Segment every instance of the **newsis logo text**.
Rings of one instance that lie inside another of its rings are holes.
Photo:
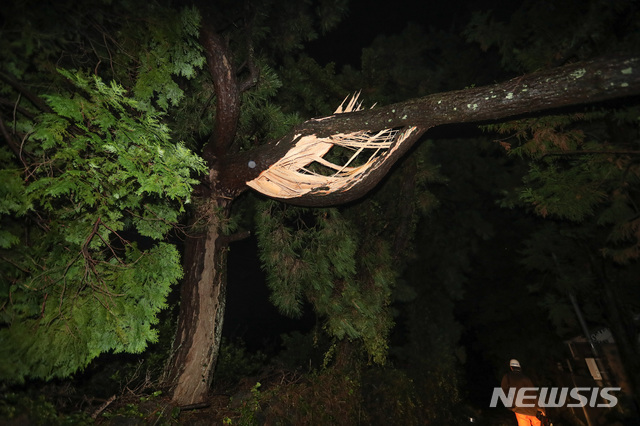
[[[490,407],[496,407],[499,398],[507,408],[515,407],[561,407],[566,405],[568,407],[583,407],[588,405],[590,407],[614,407],[617,403],[619,399],[611,393],[620,391],[621,387],[602,387],[604,388],[576,387],[571,389],[564,387],[560,388],[556,387],[528,387],[520,388],[516,394],[516,388],[510,388],[507,395],[500,387],[494,388],[490,404]],[[539,390],[539,397],[537,393]]]

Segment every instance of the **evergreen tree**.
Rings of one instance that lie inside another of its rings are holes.
[[[314,72],[327,77],[332,71],[292,56],[308,41],[337,23],[345,11],[344,1],[282,3],[266,1],[245,6],[232,2],[177,9],[169,3],[132,4],[124,0],[114,3],[59,2],[39,8],[28,2],[6,8],[0,49],[3,53],[0,128],[7,147],[0,151],[3,178],[2,233],[3,315],[2,346],[23,368],[1,371],[5,380],[69,375],[106,350],[139,352],[156,337],[152,328],[170,287],[182,277],[179,321],[166,379],[173,389],[172,402],[183,406],[201,403],[205,398],[217,358],[224,314],[226,249],[233,238],[232,203],[248,186],[274,199],[310,206],[327,206],[356,200],[374,188],[428,128],[447,123],[493,120],[542,109],[616,98],[640,92],[638,58],[600,59],[528,75],[501,84],[439,94],[363,111],[354,98],[345,102],[336,115],[302,122],[295,112],[277,105],[277,94],[288,89],[278,71],[280,64],[294,64],[293,82],[315,81]],[[280,220],[258,214],[264,262],[270,270],[275,302],[286,312],[297,313],[303,295],[327,316],[327,329],[336,337],[361,338],[373,359],[383,360],[390,319],[384,314],[390,298],[390,249],[383,244],[362,250],[371,240],[351,229],[338,211],[304,211],[270,203],[262,208]],[[325,113],[329,99],[301,91],[307,111]],[[173,232],[184,209],[188,226],[174,235],[182,239],[182,272]],[[275,270],[274,253],[284,255],[284,276]]]
[[[22,381],[26,376],[44,378],[65,377],[84,367],[99,354],[107,351],[139,353],[157,339],[157,313],[165,307],[169,290],[182,276],[179,250],[165,238],[190,202],[196,175],[204,172],[204,162],[183,144],[172,139],[162,114],[182,96],[170,75],[192,76],[194,67],[202,67],[203,57],[196,48],[191,57],[181,57],[166,49],[158,53],[173,58],[172,69],[155,70],[155,78],[166,84],[153,106],[150,92],[133,95],[119,84],[81,70],[55,69],[50,59],[62,54],[54,40],[41,39],[44,34],[67,31],[62,21],[54,20],[47,24],[56,28],[38,27],[21,8],[29,5],[15,4],[16,25],[29,29],[22,37],[2,37],[6,61],[2,76],[3,103],[1,125],[5,144],[1,149],[2,181],[0,246],[2,250],[1,279],[3,303],[0,339],[3,380]],[[173,45],[189,39],[194,47],[199,18],[194,9],[188,9],[162,22],[176,31],[158,35]],[[36,95],[30,87],[49,80],[54,84]],[[79,61],[91,53],[81,50],[77,56],[63,59],[63,63]],[[74,12],[67,18],[78,26],[83,20]],[[150,72],[142,72],[139,77],[151,79]],[[96,19],[103,18],[104,11],[96,10]],[[61,11],[68,12],[67,5],[60,4]]]

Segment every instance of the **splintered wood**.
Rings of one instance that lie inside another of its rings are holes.
[[[320,195],[344,191],[350,188],[382,163],[385,157],[393,152],[416,128],[412,127],[401,131],[394,129],[387,129],[377,132],[361,131],[350,133],[341,133],[320,139],[314,135],[297,135],[295,144],[284,157],[265,170],[254,180],[247,182],[248,186],[270,197],[284,199],[295,198],[311,193]],[[352,153],[343,164],[336,164],[326,159],[325,155],[334,147],[342,147]],[[343,113],[361,110],[361,104],[357,102],[358,95],[354,95],[343,109],[346,98],[334,113]],[[316,170],[330,171],[330,173],[320,173]]]

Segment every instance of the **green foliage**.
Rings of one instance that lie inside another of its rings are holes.
[[[113,424],[151,424],[161,426],[176,425],[180,424],[178,420],[180,409],[171,405],[166,404],[166,400],[162,397],[162,391],[154,391],[149,395],[137,396],[133,402],[121,403],[113,409],[102,413],[100,423]],[[123,400],[130,400],[130,398],[123,398]]]
[[[389,252],[382,242],[364,247],[354,227],[335,209],[304,209],[287,206],[270,201],[264,204],[256,219],[261,261],[268,275],[268,284],[272,292],[272,301],[285,315],[300,316],[305,299],[312,303],[317,313],[326,318],[325,327],[329,334],[339,339],[362,339],[368,352],[376,362],[384,362],[386,354],[386,340],[391,324],[387,309],[394,280]]]
[[[260,78],[252,90],[247,91],[242,94],[242,107],[238,127],[237,138],[236,142],[242,150],[250,149],[259,142],[273,140],[281,137],[289,131],[294,125],[299,124],[301,120],[297,113],[286,113],[279,105],[275,103],[276,97],[282,87],[282,83],[278,74],[264,61],[257,61],[256,65],[259,69]]]
[[[264,424],[266,418],[268,423],[292,425],[305,424],[332,424],[343,425],[358,424],[366,414],[362,412],[361,405],[360,380],[357,373],[353,371],[347,372],[332,369],[328,369],[300,377],[289,377],[284,374],[277,384],[270,386],[266,383],[257,383],[251,390],[251,396],[247,398],[240,410],[239,424],[251,425]]]
[[[528,72],[555,65],[563,64],[567,61],[578,60],[609,53],[613,44],[617,50],[638,49],[638,18],[640,13],[633,3],[625,1],[618,2],[569,0],[561,2],[544,1],[524,2],[510,17],[509,22],[503,22],[496,18],[491,11],[476,12],[465,30],[465,35],[469,41],[479,43],[482,50],[486,51],[496,47],[502,59],[502,65],[507,71]]]
[[[424,381],[424,375],[420,376],[420,369],[413,371],[404,371],[400,369],[386,368],[372,368],[365,371],[362,376],[362,400],[363,411],[367,416],[368,424],[380,425],[385,424],[421,425],[428,424],[449,425],[468,424],[468,417],[463,417],[461,396],[458,391],[458,380],[455,376],[455,369],[448,366],[437,371],[429,371],[429,381]]]
[[[370,424],[393,424],[414,425],[425,424],[425,412],[420,395],[413,380],[400,370],[392,369],[373,369],[363,374],[362,385],[363,402]]]
[[[345,70],[343,78],[347,87],[360,87],[367,96],[367,101],[384,105],[444,91],[459,89],[472,83],[481,84],[495,81],[495,76],[491,71],[495,69],[495,64],[482,58],[476,50],[470,49],[464,39],[455,33],[422,26],[410,22],[400,34],[379,34],[370,46],[363,49],[361,60],[361,72],[358,80],[354,81],[349,69]]]
[[[525,242],[525,246],[522,252],[521,264],[528,270],[541,275],[546,283],[534,281],[528,288],[535,293],[542,293],[543,299],[540,304],[548,310],[550,320],[560,336],[567,336],[571,333],[577,333],[578,325],[569,299],[566,295],[573,294],[585,294],[598,291],[592,271],[585,267],[585,259],[588,255],[587,249],[590,236],[588,228],[576,226],[571,227],[559,225],[553,222],[549,222],[535,231]],[[591,321],[602,321],[601,317],[592,310]]]
[[[255,375],[264,364],[266,360],[266,356],[262,352],[251,353],[247,350],[245,344],[241,341],[229,341],[223,337],[216,365],[215,381],[218,386],[222,384],[226,385],[235,383],[244,377]]]
[[[65,415],[57,412],[53,404],[46,400],[44,396],[33,398],[24,394],[12,393],[5,393],[0,400],[0,421],[4,424],[25,424],[41,426],[86,425],[94,424],[94,420],[84,413],[77,413]]]
[[[158,312],[165,307],[168,290],[182,275],[179,254],[175,246],[162,241],[188,203],[194,180],[190,174],[203,171],[203,162],[181,145],[172,142],[167,128],[157,115],[126,95],[126,91],[116,83],[106,84],[98,77],[60,70],[76,89],[66,94],[47,95],[45,99],[52,112],[43,113],[32,121],[25,119],[17,122],[16,127],[29,133],[23,144],[24,153],[32,160],[25,172],[16,167],[7,152],[3,150],[3,172],[8,182],[2,204],[2,253],[0,293],[2,297],[0,351],[6,361],[0,369],[0,378],[10,381],[22,381],[25,376],[45,378],[69,376],[104,351],[140,352],[158,337],[153,327]],[[132,232],[150,239],[143,250],[129,240]]]
[[[335,367],[323,368],[303,375],[285,371],[270,375],[271,379],[258,381],[251,388],[245,387],[241,394],[243,399],[231,402],[231,407],[236,407],[233,414],[226,418],[226,424],[254,425],[261,424],[330,424],[341,425],[364,424],[404,424],[408,425],[437,424],[464,424],[459,397],[448,390],[453,381],[442,372],[439,380],[424,386],[417,380],[401,370],[384,367],[349,368]]]
[[[344,0],[323,0],[316,2],[307,1],[303,2],[291,0],[284,1],[272,0],[263,0],[252,5],[259,11],[254,18],[251,31],[254,42],[263,43],[269,46],[274,57],[301,50],[307,42],[312,41],[333,28],[343,19],[347,12],[348,1]],[[237,7],[238,3],[232,2]]]
[[[246,400],[242,401],[239,411],[239,419],[237,424],[241,426],[252,426],[260,424],[258,417],[259,412],[261,408],[260,403],[262,396],[260,391],[261,383],[257,381],[250,390],[250,396]]]
[[[638,146],[635,137],[639,124],[637,107],[618,110],[601,110],[584,114],[549,116],[492,125],[486,127],[505,136],[498,141],[511,157],[528,158],[530,166],[516,197],[502,204],[511,207],[524,206],[547,220],[536,227],[526,239],[520,262],[529,273],[526,280],[528,290],[559,336],[567,338],[581,333],[570,298],[575,296],[589,323],[606,324],[614,331],[621,319],[612,317],[610,309],[602,309],[603,300],[621,310],[631,312],[637,310],[637,290],[634,284],[638,266],[640,239],[635,230],[638,226],[637,194],[640,175],[637,158]],[[609,286],[616,286],[617,300],[613,298]],[[625,339],[625,335],[618,335],[617,340]]]
[[[203,162],[188,149],[197,150],[210,133],[216,105],[209,76],[199,73],[206,62],[199,41],[200,13],[194,8],[175,10],[163,2],[140,3],[123,0],[100,2],[64,1],[43,5],[28,1],[3,8],[1,47],[3,58],[0,92],[3,101],[0,119],[12,132],[11,146],[0,147],[1,201],[0,256],[0,334],[1,354],[9,361],[0,372],[3,379],[21,382],[26,376],[46,378],[68,376],[102,352],[139,352],[158,338],[154,325],[170,288],[182,276],[177,249],[166,240],[189,202],[196,175],[204,172]],[[224,21],[237,69],[244,75],[243,61],[252,60],[260,72],[257,84],[241,95],[243,104],[236,141],[241,150],[280,136],[300,120],[294,111],[285,112],[272,101],[283,85],[275,69],[281,58],[336,25],[346,11],[346,2],[341,1],[291,2],[282,19],[273,21],[273,13],[282,14],[282,2],[267,1],[246,7],[235,2],[220,2],[207,9],[212,19]],[[225,233],[231,232],[237,221],[225,221]],[[19,369],[9,367],[20,358]],[[188,148],[175,140],[186,140]]]
[[[330,349],[332,339],[325,333],[320,333],[319,330],[315,330],[304,334],[297,331],[281,335],[282,345],[282,350],[278,353],[276,362],[286,368],[294,370],[317,370],[326,364],[326,356]]]
[[[505,265],[508,275],[504,282],[490,280],[483,288],[484,295],[476,290],[471,297],[485,301],[484,306],[498,306],[497,313],[473,313],[474,327],[486,349],[503,367],[509,353],[539,371],[545,370],[538,360],[553,357],[565,357],[558,350],[564,346],[558,338],[571,338],[581,333],[570,297],[575,297],[589,325],[606,325],[611,329],[622,352],[637,338],[627,331],[633,329],[633,312],[637,312],[638,288],[637,283],[640,240],[638,233],[638,108],[617,106],[603,108],[496,124],[484,127],[500,134],[498,142],[513,161],[525,160],[529,165],[519,188],[505,188],[501,204],[515,214],[523,207],[539,217],[524,218],[530,223],[513,235],[510,245],[524,236],[524,249],[518,252],[518,266]],[[618,52],[637,54],[639,43],[638,18],[640,11],[633,2],[571,1],[559,3],[545,1],[521,2],[510,15],[503,11],[476,13],[464,32],[468,40],[479,44],[482,50],[499,56],[503,70],[511,76]],[[630,375],[637,377],[637,364],[633,360],[625,366]],[[547,333],[549,326],[557,333]],[[629,351],[628,359],[635,359]]]
[[[174,11],[167,10],[150,17],[146,25],[135,26],[127,38],[127,42],[142,44],[149,47],[143,51],[131,46],[128,50],[140,52],[136,62],[138,74],[133,89],[134,98],[149,110],[154,103],[161,111],[167,111],[171,107],[177,106],[184,96],[184,92],[180,86],[175,80],[175,76],[190,79],[195,78],[197,69],[202,68],[206,61],[201,47],[198,42],[200,23],[200,15],[195,7],[182,9],[177,15]]]
[[[360,83],[348,84],[342,83],[340,76],[336,74],[334,64],[330,63],[325,66],[321,66],[313,59],[305,55],[301,55],[296,58],[290,57],[284,58],[284,64],[278,69],[282,79],[288,89],[280,94],[277,100],[285,111],[296,111],[306,118],[331,115],[336,109],[347,93],[355,87],[359,87]]]

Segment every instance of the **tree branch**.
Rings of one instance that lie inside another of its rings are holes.
[[[35,115],[29,111],[25,108],[18,105],[16,101],[12,101],[2,98],[0,98],[0,105],[5,105],[9,106],[14,110],[14,116],[16,112],[21,114],[30,119],[34,119]]]
[[[577,63],[526,75],[493,85],[435,94],[383,107],[346,114],[338,114],[325,118],[308,120],[294,132],[310,132],[322,137],[333,133],[366,130],[376,131],[382,128],[412,126],[429,128],[444,124],[465,123],[504,119],[509,117],[580,104],[592,103],[640,94],[640,58],[596,58],[590,62]]]
[[[539,157],[540,159],[544,158],[548,156],[564,156],[587,155],[597,154],[612,155],[640,155],[640,151],[636,150],[571,150],[569,151],[559,151],[549,152],[545,153]]]
[[[233,234],[227,235],[220,235],[218,238],[218,242],[223,245],[228,245],[231,243],[249,238],[251,235],[251,231],[245,230],[243,231],[237,232]]]
[[[8,145],[12,150],[16,156],[20,159],[23,164],[25,164],[21,154],[21,148],[19,143],[14,139],[5,125],[3,120],[0,115],[0,133],[5,139]]]
[[[209,167],[213,167],[217,160],[221,158],[226,154],[234,139],[240,111],[240,101],[237,81],[226,42],[210,26],[204,25],[201,31],[201,42],[204,48],[209,68],[213,81],[216,97],[216,112],[214,129],[203,152],[203,157],[207,162]]]
[[[35,106],[43,112],[52,112],[52,109],[40,98],[28,90],[15,80],[9,76],[3,73],[0,73],[0,79],[4,81],[11,86],[18,92],[22,94],[31,101],[34,106]]]
[[[249,74],[239,85],[239,92],[242,93],[248,90],[257,84],[259,77],[259,70],[255,64],[254,57],[254,49],[251,40],[247,42],[248,55],[246,64]]]
[[[239,69],[242,70],[246,66],[249,73],[239,85],[239,92],[242,93],[248,90],[257,84],[259,77],[259,70],[255,63],[254,47],[253,42],[253,28],[256,15],[257,12],[250,2],[246,2],[245,5],[244,32],[246,39],[247,58],[245,64]]]
[[[605,57],[526,75],[494,85],[435,94],[382,107],[309,120],[297,126],[283,138],[268,143],[253,150],[228,157],[221,166],[219,177],[225,192],[230,195],[236,195],[246,189],[246,184],[287,154],[301,136],[310,135],[321,137],[360,131],[374,132],[389,128],[404,129],[415,125],[419,130],[398,149],[384,159],[384,164],[376,171],[344,192],[337,194],[314,192],[285,201],[296,204],[321,206],[352,201],[362,196],[377,184],[391,167],[419,138],[429,128],[445,124],[466,123],[500,120],[526,114],[576,105],[593,103],[640,94],[640,57]]]

